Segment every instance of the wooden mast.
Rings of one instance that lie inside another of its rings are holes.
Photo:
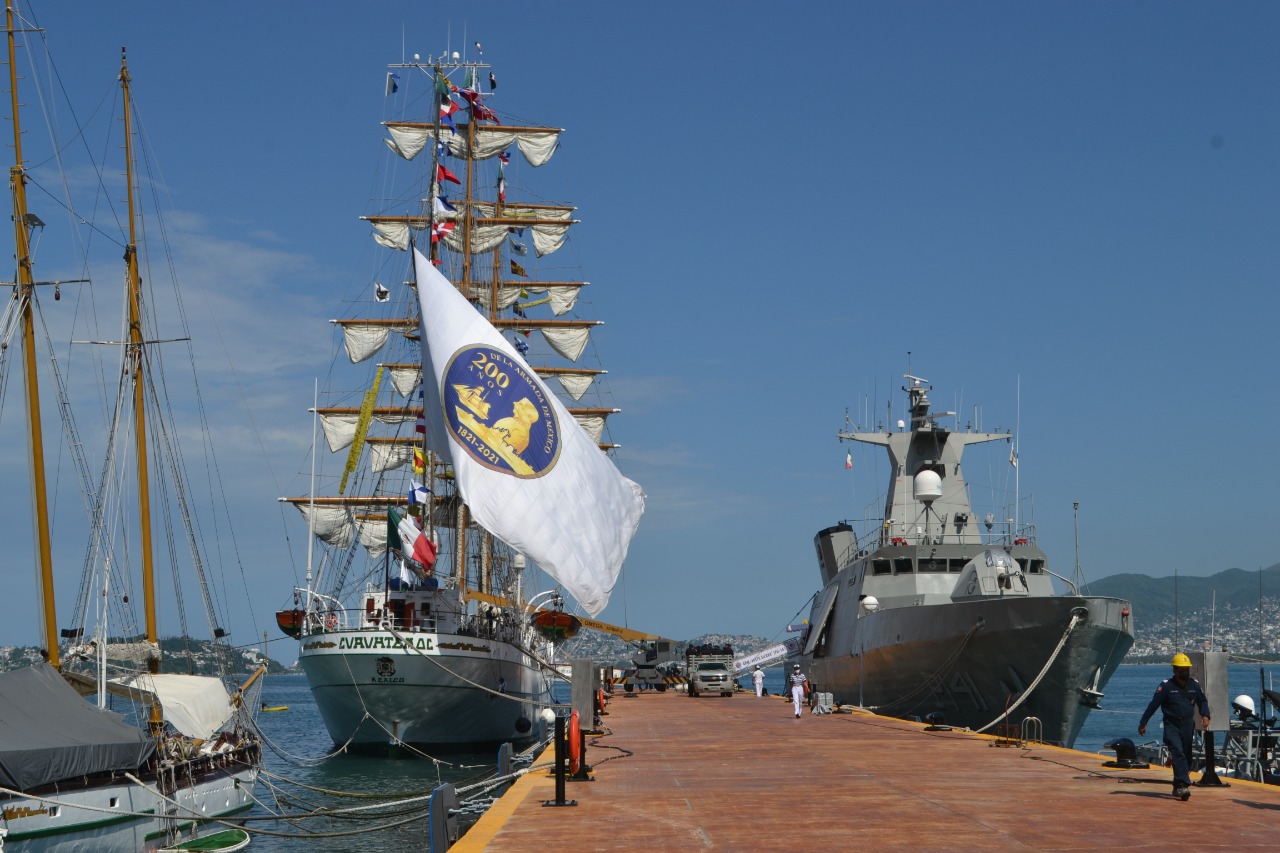
[[[13,201],[16,263],[15,281],[21,305],[21,332],[32,481],[32,510],[36,531],[36,551],[45,651],[49,664],[60,669],[60,661],[56,615],[44,451],[33,315],[35,287],[30,254],[30,230],[25,191],[26,176],[22,152],[16,65],[16,36],[12,3],[6,3],[6,11],[12,124],[15,156],[10,182]]]
[[[128,334],[126,368],[132,380],[142,579],[146,636],[149,644],[158,648],[158,638],[149,492],[149,478],[145,408],[145,342],[142,329],[141,291],[137,249],[133,167],[130,77],[127,68],[127,59],[123,48],[119,79],[122,90],[129,240],[125,254],[127,270]],[[164,724],[159,702],[152,702],[149,724],[153,734],[159,734]],[[154,655],[148,657],[148,671],[154,675],[160,672],[160,660]]]

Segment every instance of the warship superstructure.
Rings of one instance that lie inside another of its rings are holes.
[[[970,444],[1014,440],[1011,434],[951,430],[939,423],[945,413],[931,414],[926,381],[908,374],[909,423],[900,420],[896,431],[840,432],[839,439],[885,447],[892,468],[882,516],[860,536],[847,521],[820,531],[814,539],[824,588],[815,595],[801,649],[816,690],[831,693],[836,703],[858,705],[889,716],[908,717],[998,734],[1013,733],[1071,747],[1089,711],[1098,707],[1106,684],[1134,642],[1131,606],[1121,599],[1083,595],[1062,575],[1068,593],[1055,595],[1048,557],[1037,545],[1034,524],[989,513],[976,517],[962,470],[962,454]],[[1016,467],[1017,456],[1011,447],[1008,461]]]

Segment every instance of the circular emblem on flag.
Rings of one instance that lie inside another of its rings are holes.
[[[455,352],[443,370],[442,395],[445,421],[458,445],[477,462],[491,469],[526,479],[540,477],[554,466],[559,455],[562,439],[556,414],[546,391],[526,367],[501,349],[484,346],[467,346]]]

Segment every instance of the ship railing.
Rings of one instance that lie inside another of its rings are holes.
[[[337,598],[310,589],[296,588],[295,594],[300,595],[305,601],[304,633],[314,633],[345,628],[348,623],[346,610]]]
[[[1273,748],[1278,734],[1276,730],[1263,726],[1241,725],[1233,721],[1231,730],[1224,733],[1224,741],[1215,754],[1215,764],[1225,769],[1233,778],[1263,782],[1266,776],[1274,772],[1269,766],[1275,759],[1267,754]],[[1197,741],[1193,751],[1195,757],[1203,767],[1204,755],[1202,741]]]
[[[954,525],[944,526],[940,529],[916,530],[914,526],[881,526],[857,537],[844,562],[849,562],[878,548],[895,545],[916,547],[952,544],[968,544],[973,542],[971,525],[957,530]],[[1036,543],[1036,533],[1034,524],[993,523],[990,530],[980,529],[980,544],[987,546],[1009,547]]]
[[[489,639],[504,642],[518,642],[521,626],[506,613],[491,615],[486,613],[467,616],[460,621],[459,633],[480,638]]]

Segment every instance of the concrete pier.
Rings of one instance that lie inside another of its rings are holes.
[[[615,850],[1051,850],[1056,851],[1131,848],[1244,851],[1280,849],[1280,787],[1227,779],[1228,788],[1193,788],[1189,802],[1173,799],[1170,769],[1118,770],[1105,767],[1106,756],[961,732],[927,731],[923,724],[857,713],[793,716],[790,701],[750,694],[693,698],[672,691],[616,696],[608,704],[601,737],[589,737],[586,757],[594,781],[567,782],[565,797],[577,806],[546,807],[555,798],[554,777],[540,769],[522,777],[454,847],[454,851]],[[551,749],[538,760],[551,762]]]

